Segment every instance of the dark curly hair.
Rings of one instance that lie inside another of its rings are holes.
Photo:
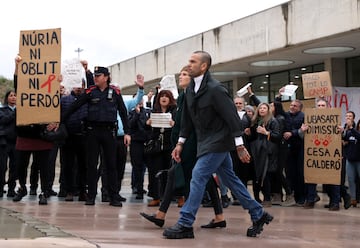
[[[161,110],[160,101],[160,97],[165,96],[169,98],[169,104],[168,109],[176,108],[176,101],[171,91],[169,90],[161,90],[157,95],[154,106],[154,111],[158,112],[162,112]]]

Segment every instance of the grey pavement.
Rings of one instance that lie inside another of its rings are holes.
[[[154,213],[157,208],[147,207],[146,203],[150,198],[144,197],[144,200],[136,200],[135,196],[131,194],[130,181],[131,166],[127,164],[122,193],[127,199],[122,208],[113,207],[101,202],[100,196],[97,197],[95,206],[85,206],[83,202],[65,202],[63,198],[51,197],[46,206],[39,206],[37,196],[25,196],[21,202],[14,202],[6,197],[0,198],[0,247],[12,248],[49,247],[66,247],[75,248],[100,247],[104,248],[125,247],[135,248],[142,247],[225,247],[247,247],[286,248],[290,247],[307,248],[360,247],[360,208],[352,208],[345,210],[342,206],[340,211],[336,212],[329,211],[322,206],[328,202],[327,195],[320,193],[321,201],[317,203],[314,209],[304,209],[300,207],[285,207],[275,206],[265,209],[274,216],[273,222],[266,226],[262,234],[256,238],[246,238],[246,230],[251,224],[248,213],[239,206],[234,206],[224,209],[227,224],[227,228],[210,230],[202,229],[200,225],[209,222],[213,215],[213,209],[200,207],[194,225],[195,239],[175,240],[169,240],[162,237],[163,228],[157,227],[140,216],[139,212]],[[176,223],[180,209],[173,203],[168,212],[164,228]]]

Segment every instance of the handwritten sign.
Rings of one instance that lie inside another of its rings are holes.
[[[86,77],[85,71],[79,59],[75,58],[63,61],[61,65],[62,65],[61,73],[63,77],[63,81],[62,82],[65,87],[70,89],[74,88],[78,88],[82,87],[82,82],[83,78],[85,81]]]
[[[281,95],[286,96],[291,96],[289,97],[293,96],[296,91],[298,87],[297,85],[288,84],[288,86],[287,84],[284,88],[284,91],[280,92]]]
[[[151,121],[151,125],[152,127],[163,128],[171,128],[170,122],[172,119],[171,113],[151,113],[151,117],[150,115]]]
[[[17,99],[17,125],[24,125],[40,123],[60,122],[60,84],[57,80],[57,76],[60,74],[61,64],[61,28],[57,29],[20,31],[19,55],[23,58],[19,65],[18,72]]]
[[[303,87],[304,98],[306,99],[327,96],[331,96],[332,94],[332,86],[329,73],[328,71],[322,71],[324,72],[310,73],[304,74],[302,75]]]
[[[340,185],[341,177],[342,158],[341,139],[341,134],[337,128],[341,123],[341,109],[337,108],[320,109],[310,108],[306,108],[304,112],[305,114],[305,123],[308,124],[309,128],[305,134],[304,139],[304,171],[305,183],[326,184]]]

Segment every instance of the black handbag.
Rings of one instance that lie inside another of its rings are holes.
[[[144,143],[144,154],[149,155],[158,153],[162,151],[163,149],[162,138],[162,134],[160,134],[160,136],[156,139],[151,139]]]
[[[56,131],[52,130],[53,131],[48,131],[45,127],[40,134],[40,137],[44,140],[51,142],[60,142],[65,140],[68,136],[68,133],[65,124],[60,124],[57,130]]]

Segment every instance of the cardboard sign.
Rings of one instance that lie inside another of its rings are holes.
[[[302,76],[303,88],[304,97],[305,99],[321,97],[327,96],[331,96],[332,94],[332,86],[329,73],[328,71],[322,71],[324,72],[311,73],[303,74]]]
[[[19,64],[18,71],[17,98],[17,117],[16,115],[17,125],[24,125],[42,123],[60,122],[60,84],[56,78],[60,75],[61,67],[61,28],[57,29],[20,31],[19,55],[23,58]]]
[[[326,184],[340,185],[341,181],[342,155],[341,133],[339,132],[338,127],[341,123],[341,109],[337,108],[328,108],[324,109],[306,108],[304,112],[305,114],[305,123],[308,124],[309,128],[305,134],[304,139],[304,171],[305,183]]]

